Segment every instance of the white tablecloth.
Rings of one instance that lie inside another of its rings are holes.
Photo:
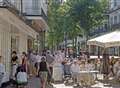
[[[54,81],[62,81],[63,77],[63,69],[61,64],[57,63],[53,66],[53,77]]]
[[[92,85],[94,83],[95,79],[95,74],[99,72],[100,71],[81,71],[78,73],[77,82],[82,84],[85,85]]]

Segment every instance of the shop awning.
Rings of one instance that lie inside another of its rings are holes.
[[[87,41],[87,44],[90,45],[96,45],[102,47],[108,48],[109,47],[120,46],[120,31],[116,31],[103,35],[99,37],[97,37],[93,39]]]
[[[45,19],[40,18],[42,19],[37,19],[32,21],[32,25],[36,30],[37,31],[39,32],[46,31],[48,30],[48,26],[44,20]]]
[[[35,30],[28,25],[18,17],[14,14],[5,8],[1,8],[0,11],[0,16],[3,17],[4,20],[15,26],[16,26],[19,31],[24,33],[29,36],[33,38],[36,38],[38,34]]]

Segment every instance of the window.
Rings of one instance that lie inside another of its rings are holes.
[[[110,20],[111,25],[113,25],[113,17],[111,17]]]
[[[117,6],[117,0],[114,0],[114,7]]]
[[[114,7],[114,0],[110,0],[110,4],[109,2],[111,9]]]
[[[114,24],[117,24],[117,16],[114,16]]]
[[[119,14],[119,24],[120,22],[120,12]]]

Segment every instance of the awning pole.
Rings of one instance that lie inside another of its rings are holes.
[[[104,79],[108,79],[109,69],[109,53],[108,55],[106,49],[108,49],[104,47],[103,51],[103,55],[102,59],[103,67],[102,65],[103,69],[102,67],[102,72],[104,75]]]
[[[88,53],[90,59],[91,51],[91,45],[88,45],[88,51],[89,55]]]

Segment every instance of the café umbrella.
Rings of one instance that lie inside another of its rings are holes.
[[[120,31],[117,30],[117,31],[112,32],[98,37],[91,39],[87,41],[87,45],[94,45],[99,46],[105,48],[113,47],[118,46],[120,46]]]

